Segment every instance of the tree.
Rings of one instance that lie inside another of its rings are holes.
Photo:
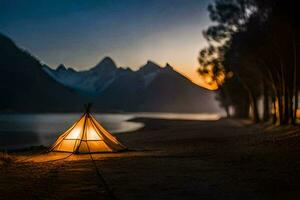
[[[231,106],[235,107],[236,115],[240,115],[240,110],[247,110],[248,106],[252,108],[254,122],[259,122],[257,99],[263,97],[263,120],[268,121],[270,117],[270,103],[273,108],[273,122],[283,125],[290,123],[295,124],[296,120],[296,114],[298,107],[298,79],[299,73],[297,61],[298,54],[297,47],[298,46],[299,22],[296,10],[294,6],[282,0],[277,0],[273,1],[269,0],[217,0],[208,7],[212,21],[216,22],[216,25],[209,27],[203,34],[209,43],[209,47],[200,51],[199,62],[201,66],[199,70],[200,74],[205,77],[212,77],[206,79],[211,80],[217,83],[219,87],[219,99],[225,108]],[[241,97],[240,101],[236,101],[236,97]],[[241,94],[248,94],[243,96]]]

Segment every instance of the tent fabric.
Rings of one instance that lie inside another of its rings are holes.
[[[59,137],[50,149],[50,151],[64,152],[81,153],[94,153],[107,152],[111,152],[122,151],[128,148],[122,144],[111,134],[102,126],[96,120],[88,111],[83,116]]]

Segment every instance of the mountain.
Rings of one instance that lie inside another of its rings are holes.
[[[219,109],[214,98],[214,93],[198,86],[176,71],[168,64],[164,68],[151,61],[148,62],[135,71],[128,68],[117,67],[114,61],[110,58],[106,57],[89,70],[79,71],[67,67],[62,64],[58,66],[55,70],[40,62],[36,58],[26,51],[20,48],[11,40],[0,33],[0,112],[75,112],[82,111],[83,105],[88,102],[94,102],[94,112],[141,112],[145,111],[154,112],[218,112]]]
[[[82,104],[82,98],[70,88],[63,86],[54,80],[47,74],[44,72],[42,64],[35,58],[32,55],[16,46],[14,42],[0,33],[0,91],[1,89],[0,98],[0,111],[21,112],[35,112],[58,111],[72,111]]]
[[[96,66],[84,71],[76,71],[71,68],[67,68],[61,65],[54,70],[48,67],[44,67],[45,71],[58,82],[77,91],[81,94],[89,95],[94,97],[95,108],[99,110],[104,110],[110,108],[116,111],[136,111],[193,112],[216,112],[220,111],[214,98],[214,93],[198,86],[193,83],[188,79],[176,71],[168,63],[164,68],[149,60],[145,65],[141,66],[137,71],[117,67],[114,61],[108,57],[104,57]]]
[[[89,70],[77,72],[71,68],[66,68],[63,64],[59,65],[57,69],[54,70],[46,66],[45,65],[43,69],[54,79],[60,83],[73,89],[78,91],[79,93],[83,93],[89,95],[96,96],[108,86],[116,77],[124,72],[124,70],[116,67],[114,62],[110,57],[106,57],[95,66]]]

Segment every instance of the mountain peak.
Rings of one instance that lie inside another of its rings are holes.
[[[158,64],[150,60],[148,60],[146,64],[146,65],[151,66],[157,67],[161,68]]]
[[[104,63],[106,63],[113,64],[111,63],[115,64],[112,58],[111,58],[107,56],[103,58],[101,62]]]
[[[167,65],[163,68],[169,70],[173,70],[173,67],[168,63],[165,64]]]
[[[158,70],[162,68],[157,64],[152,61],[148,60],[146,64],[141,67],[138,71],[144,73],[150,73]]]
[[[112,70],[117,68],[117,67],[114,61],[109,57],[104,57],[96,66],[91,69],[94,70],[107,70],[105,69],[109,70]]]
[[[66,71],[67,69],[64,64],[60,64],[57,68],[56,70],[59,71]]]

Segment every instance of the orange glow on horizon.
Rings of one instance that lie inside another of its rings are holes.
[[[204,78],[200,76],[196,70],[194,72],[186,73],[181,71],[176,68],[175,70],[188,79],[195,84],[206,89],[211,90],[213,91],[218,89],[218,86],[216,82],[212,82],[210,81],[204,80]],[[211,82],[211,84],[208,84],[208,82]],[[190,75],[187,75],[188,74]]]

